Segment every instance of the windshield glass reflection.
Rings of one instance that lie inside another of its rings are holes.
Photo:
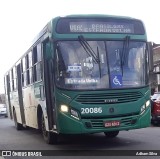
[[[80,41],[60,41],[57,43],[56,60],[56,77],[57,85],[62,88],[71,89],[106,89],[117,88],[134,87],[138,87],[143,86],[147,84],[147,63],[146,44],[143,42],[131,42],[130,40],[128,47],[126,47],[124,52],[124,41],[84,41],[83,39]]]

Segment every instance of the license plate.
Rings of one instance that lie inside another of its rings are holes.
[[[107,127],[115,127],[120,126],[120,121],[106,121],[105,123],[104,121],[104,126]]]

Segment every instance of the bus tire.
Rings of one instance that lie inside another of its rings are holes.
[[[42,119],[41,117],[42,121],[41,124],[43,125],[41,127],[42,131],[41,129],[43,137],[46,143],[49,144],[57,144],[58,142],[58,134],[51,132],[47,131],[46,128],[45,123],[44,116],[42,113]]]
[[[158,126],[159,122],[158,124],[158,121],[152,120],[151,123],[153,126]]]
[[[14,109],[13,114],[15,126],[17,130],[22,130],[23,127],[22,124],[18,123],[17,120],[16,111]]]
[[[108,132],[104,132],[105,136],[109,138],[113,138],[117,136],[119,133],[119,131],[112,131]]]

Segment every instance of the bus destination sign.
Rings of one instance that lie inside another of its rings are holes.
[[[121,22],[91,22],[87,21],[89,22],[70,22],[69,24],[70,32],[76,33],[77,32],[84,32],[88,33],[86,32],[93,33],[134,33],[134,26],[135,25]]]

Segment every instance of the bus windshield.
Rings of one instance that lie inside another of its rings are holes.
[[[77,41],[57,41],[56,58],[56,63],[55,61],[56,67],[56,78],[57,86],[62,88],[69,89],[101,89],[127,88],[138,87],[144,86],[148,84],[147,73],[147,67],[148,57],[146,49],[146,42],[129,41],[127,46],[125,41],[86,41],[81,40]]]

